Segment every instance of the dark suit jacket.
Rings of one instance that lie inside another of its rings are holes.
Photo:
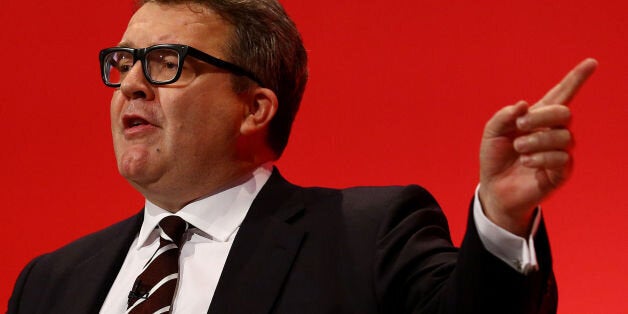
[[[275,171],[254,202],[239,231],[230,252],[209,310],[210,314],[299,313],[523,313],[555,312],[556,290],[551,269],[551,259],[545,229],[541,227],[535,241],[541,270],[527,276],[520,274],[485,250],[480,241],[470,214],[467,232],[460,250],[452,246],[446,220],[437,203],[428,192],[418,186],[396,187],[360,187],[341,190],[321,188],[303,188],[288,183]],[[141,225],[142,213],[105,229],[80,239],[54,252],[38,257],[28,264],[19,277],[9,304],[8,313],[97,313],[107,294]]]

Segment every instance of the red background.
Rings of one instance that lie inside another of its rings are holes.
[[[278,164],[283,173],[297,184],[335,186],[421,183],[436,195],[448,216],[455,241],[459,243],[463,233],[468,202],[477,182],[477,149],[483,125],[496,109],[521,99],[535,101],[581,59],[590,56],[598,59],[601,67],[573,102],[576,167],[572,179],[544,204],[560,291],[559,313],[626,313],[627,251],[626,212],[626,162],[628,50],[628,6],[625,1],[556,0],[552,1],[379,1],[287,0],[283,2],[302,32],[310,57],[311,79],[287,151]],[[100,83],[97,58],[98,49],[117,44],[132,12],[132,0],[70,1],[3,1],[0,58],[1,62],[0,122],[2,179],[0,195],[5,213],[0,220],[0,237],[5,244],[0,275],[0,302],[6,304],[17,273],[31,258],[139,211],[144,199],[117,175],[109,131],[108,108],[111,91]]]

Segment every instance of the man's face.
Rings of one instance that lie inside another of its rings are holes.
[[[167,209],[176,210],[186,203],[221,188],[234,176],[233,163],[237,158],[236,144],[245,109],[242,103],[245,96],[233,92],[229,73],[188,56],[183,69],[186,79],[170,85],[160,86],[151,85],[144,77],[140,61],[136,63],[122,82],[120,89],[114,92],[111,104],[111,122],[114,148],[120,173],[148,199]],[[225,59],[226,46],[231,27],[216,14],[205,8],[182,5],[164,5],[149,3],[142,6],[133,16],[121,41],[121,45],[136,48],[141,48],[164,43],[183,44],[191,46],[217,57]]]

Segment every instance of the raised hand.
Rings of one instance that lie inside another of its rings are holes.
[[[528,234],[535,208],[543,199],[563,183],[570,174],[573,159],[569,149],[573,141],[569,126],[571,114],[568,104],[581,86],[597,67],[597,62],[593,59],[586,59],[569,72],[564,79],[535,104],[530,106],[524,101],[502,108],[486,123],[480,149],[480,189],[479,194],[486,216],[498,225],[513,233],[524,237]]]

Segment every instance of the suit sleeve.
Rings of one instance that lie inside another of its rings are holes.
[[[468,308],[479,309],[475,312],[494,313],[555,313],[557,304],[557,291],[552,268],[552,263],[549,242],[543,221],[534,239],[539,265],[539,269],[526,275],[520,273],[485,249],[479,237],[472,214],[469,214],[467,229],[459,254],[456,267],[446,289],[445,300],[442,304],[445,313],[463,313],[468,312]]]
[[[543,222],[535,238],[540,270],[526,275],[521,274],[486,250],[481,243],[473,219],[473,215],[469,214],[467,229],[461,248],[457,250],[452,244],[446,219],[433,197],[425,190],[414,185],[404,189],[388,207],[380,226],[376,248],[375,270],[376,294],[379,300],[380,313],[554,313],[556,309],[556,288],[552,271],[550,250]]]

